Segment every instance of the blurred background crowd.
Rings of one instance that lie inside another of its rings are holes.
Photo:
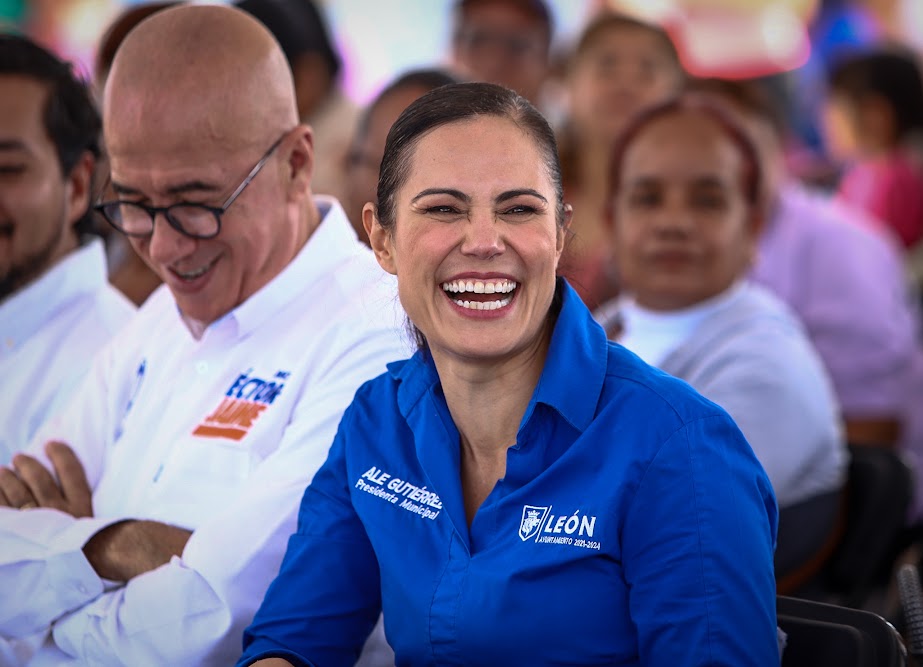
[[[923,49],[923,4],[915,0],[548,0],[553,19],[551,63],[562,67],[581,31],[593,15],[604,9],[622,11],[666,26],[677,45],[685,68],[694,75],[746,77],[777,74],[781,76],[794,126],[807,148],[827,157],[817,125],[823,86],[818,85],[824,66],[841,53],[885,40],[903,43],[919,52]],[[454,0],[395,0],[380,3],[363,0],[320,0],[336,51],[342,59],[341,84],[346,94],[359,105],[369,101],[396,73],[412,68],[448,62]],[[0,24],[18,29],[91,73],[103,32],[122,10],[145,3],[138,0],[0,0]],[[554,70],[548,84],[548,96],[558,95]]]
[[[606,316],[606,303],[624,315],[626,286],[639,293],[643,276],[630,285],[630,256],[620,257],[610,230],[612,149],[635,114],[688,88],[722,98],[752,135],[763,179],[750,202],[768,222],[760,227],[758,259],[741,245],[741,270],[782,299],[798,315],[819,357],[817,383],[829,374],[833,390],[823,426],[832,436],[816,452],[850,446],[851,507],[840,512],[843,457],[821,454],[810,463],[782,462],[797,473],[790,496],[769,469],[783,512],[779,542],[805,548],[777,571],[781,592],[807,591],[823,565],[846,602],[870,605],[872,585],[885,583],[899,552],[920,541],[923,497],[867,452],[896,452],[913,467],[923,456],[923,362],[919,317],[923,218],[923,89],[918,66],[923,47],[923,3],[919,0],[546,0],[391,0],[382,3],[365,0],[240,0],[236,3],[272,29],[293,69],[300,115],[314,128],[317,162],[313,191],[338,196],[362,241],[361,207],[373,199],[387,131],[402,109],[425,91],[457,79],[487,80],[513,88],[536,105],[558,131],[565,193],[575,212],[564,272],[616,341],[625,320]],[[127,31],[146,15],[166,5],[108,0],[0,0],[0,26],[26,34],[70,61],[101,91],[113,54]],[[110,280],[139,305],[159,282],[117,237],[109,239]],[[734,414],[767,470],[772,454],[758,448],[759,432],[747,433],[748,413]],[[793,432],[805,433],[809,416],[792,414]],[[758,426],[765,434],[779,415],[763,412]],[[844,420],[845,443],[836,430],[840,413]],[[825,505],[803,505],[804,498],[824,500]],[[804,404],[824,393],[811,390]]]
[[[548,14],[550,33],[545,46],[542,26],[526,9],[517,27],[515,11],[509,34],[471,31],[471,45],[466,56],[458,39],[455,0],[399,0],[375,4],[362,0],[319,0],[316,4],[322,14],[304,19],[320,28],[297,28],[278,11],[282,3],[243,2],[243,6],[271,25],[293,62],[311,53],[321,55],[317,70],[303,64],[298,87],[303,117],[315,126],[322,164],[314,189],[346,198],[341,173],[327,172],[335,151],[339,162],[358,128],[359,112],[401,74],[425,68],[443,69],[467,78],[504,78],[504,68],[520,70],[519,79],[505,82],[533,101],[563,135],[565,148],[582,114],[574,95],[592,94],[593,81],[582,92],[575,88],[572,60],[587,27],[600,12],[617,11],[664,28],[674,44],[683,70],[692,77],[760,80],[784,129],[784,155],[788,170],[796,178],[833,193],[842,185],[844,194],[894,228],[904,246],[913,246],[921,223],[905,220],[920,212],[890,210],[880,194],[861,184],[868,172],[844,182],[845,168],[870,151],[859,139],[876,120],[870,117],[852,123],[857,106],[844,103],[868,91],[862,76],[882,79],[878,71],[844,73],[839,84],[830,80],[831,67],[847,55],[882,46],[901,49],[914,58],[923,50],[923,3],[911,0],[551,0],[541,5]],[[0,27],[23,33],[71,62],[100,89],[108,63],[127,29],[160,3],[151,4],[134,0],[0,0]],[[901,144],[911,143],[922,121],[914,116],[922,104],[896,73],[882,84],[903,91],[893,102],[905,107]],[[577,197],[577,232],[588,204],[600,198],[584,186]],[[621,93],[613,85],[611,105],[637,103],[614,99]],[[595,243],[591,230],[583,229],[583,244]],[[144,294],[129,295],[138,302]],[[878,64],[888,70],[893,63]]]

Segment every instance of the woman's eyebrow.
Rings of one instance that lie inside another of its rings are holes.
[[[496,201],[498,204],[523,195],[536,197],[547,204],[547,198],[534,189],[528,188],[524,188],[522,189],[517,189],[504,192],[497,196]]]
[[[411,201],[412,204],[424,197],[431,195],[437,195],[442,194],[451,196],[465,202],[470,202],[470,197],[459,190],[448,188],[428,188],[418,193]]]
[[[0,151],[7,152],[23,152],[30,153],[32,152],[26,144],[25,142],[17,139],[0,139]]]

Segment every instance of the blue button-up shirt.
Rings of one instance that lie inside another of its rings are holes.
[[[343,419],[328,460],[304,495],[299,521],[280,572],[246,636],[242,665],[269,656],[283,657],[297,665],[351,665],[381,609],[398,665],[530,665],[778,665],[772,556],[778,514],[770,483],[748,444],[727,414],[683,383],[648,366],[622,347],[611,343],[572,290],[562,282],[563,301],[542,375],[508,454],[506,472],[467,526],[461,486],[459,435],[448,410],[434,365],[424,353],[389,366],[389,371],[361,388]]]

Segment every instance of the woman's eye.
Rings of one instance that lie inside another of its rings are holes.
[[[637,193],[629,197],[628,201],[629,207],[643,209],[656,207],[659,204],[660,200],[659,196],[654,193]]]
[[[695,199],[693,203],[697,208],[707,210],[723,210],[725,207],[725,201],[723,198],[715,196],[700,196]]]
[[[27,167],[23,164],[0,164],[0,175],[5,176],[9,176],[18,175],[24,173]]]
[[[530,215],[536,213],[536,209],[535,207],[523,204],[517,204],[502,211],[502,215],[510,215],[517,216]]]
[[[438,205],[436,206],[431,206],[426,208],[425,212],[429,214],[439,215],[456,214],[459,212],[454,206],[448,205]]]

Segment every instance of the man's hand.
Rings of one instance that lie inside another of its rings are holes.
[[[192,533],[185,529],[152,521],[126,520],[109,526],[101,530],[90,539],[83,548],[84,554],[96,572],[102,578],[117,581],[126,581],[169,562],[173,556],[181,556],[187,542]]]
[[[58,480],[37,460],[29,455],[17,454],[12,461],[12,469],[0,467],[0,506],[24,509],[39,507],[57,509],[76,518],[93,517],[92,502],[92,492],[88,484],[83,466],[70,447],[64,443],[52,441],[46,444],[46,453],[52,464]]]

